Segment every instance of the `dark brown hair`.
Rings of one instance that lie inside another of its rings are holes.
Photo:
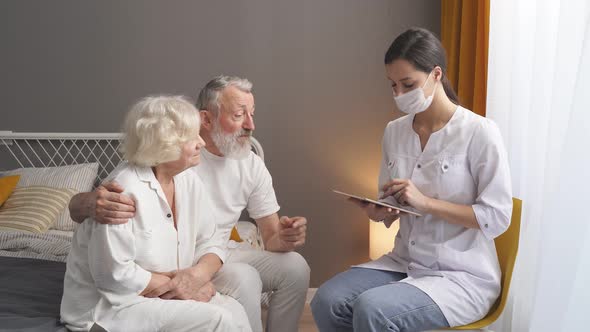
[[[446,76],[447,66],[445,51],[441,43],[435,35],[428,30],[421,28],[411,28],[399,35],[392,43],[386,53],[384,61],[386,65],[391,63],[398,59],[403,59],[409,62],[417,69],[425,73],[429,73],[438,65],[442,70],[442,77],[441,81],[446,94],[453,103],[459,105],[459,99]]]

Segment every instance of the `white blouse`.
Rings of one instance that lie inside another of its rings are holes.
[[[172,212],[160,185],[151,169],[126,165],[117,168],[117,174],[113,179],[126,189],[124,193],[136,201],[136,216],[123,225],[103,225],[88,219],[78,227],[73,238],[72,249],[68,257],[61,310],[62,320],[73,330],[88,330],[94,322],[99,322],[105,329],[109,324],[109,318],[119,310],[135,303],[150,300],[139,295],[147,286],[151,278],[151,272],[168,272],[193,266],[204,255],[208,253],[216,254],[222,261],[226,258],[227,239],[218,231],[212,213],[212,206],[200,180],[192,171],[185,171],[174,177],[176,214],[178,232],[175,228]]]
[[[402,280],[419,288],[429,295],[440,308],[451,326],[466,324],[484,318],[500,293],[500,279],[501,275],[493,239],[503,233],[509,226],[512,209],[511,183],[507,157],[500,132],[493,122],[459,106],[449,122],[441,129],[431,135],[423,151],[418,136],[412,126],[414,115],[405,116],[389,123],[385,131],[382,144],[383,154],[379,182],[379,189],[393,177],[410,179],[423,194],[429,197],[454,203],[472,206],[480,229],[467,228],[430,215],[419,217],[402,214],[393,252],[374,261],[359,266],[407,273],[408,277]],[[388,197],[386,201],[395,202],[394,198]]]

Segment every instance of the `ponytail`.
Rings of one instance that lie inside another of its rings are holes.
[[[454,104],[458,105],[460,104],[459,99],[451,84],[446,75],[443,74],[443,76],[441,80],[444,90],[447,96]]]

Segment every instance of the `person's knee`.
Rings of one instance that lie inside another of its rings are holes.
[[[233,314],[228,310],[219,306],[215,306],[215,308],[211,312],[211,331],[220,331],[237,330],[236,322]]]
[[[368,291],[359,295],[352,305],[353,323],[355,329],[364,329],[377,327],[382,328],[386,327],[390,331],[398,331],[398,328],[384,316],[382,309],[374,297],[380,295],[370,291]]]
[[[332,325],[338,321],[345,320],[351,315],[351,311],[347,304],[348,303],[345,297],[337,292],[327,283],[319,287],[310,304],[313,316],[316,322],[323,327],[327,324]]]
[[[227,282],[226,286],[231,290],[232,296],[237,299],[244,297],[260,297],[262,289],[262,282],[258,271],[253,267],[248,264],[242,263],[231,263],[223,266],[222,272],[223,274],[223,279]]]
[[[295,288],[306,292],[309,286],[310,274],[310,268],[303,256],[296,252],[289,252],[280,255],[282,256],[277,260],[279,266],[278,267],[279,272],[282,277],[284,284],[291,288]]]
[[[231,311],[233,316],[233,320],[237,327],[242,328],[246,330],[250,327],[250,322],[248,316],[248,314],[243,306],[238,302],[234,299],[230,297],[227,297],[225,307]]]
[[[330,313],[332,305],[334,301],[333,296],[335,295],[327,290],[326,292],[324,285],[321,285],[317,290],[314,296],[311,301],[310,305],[313,316],[317,318],[322,317],[326,317]]]
[[[170,301],[172,309],[176,308],[178,310],[172,310],[169,308],[164,317],[167,322],[162,328],[162,330],[172,331],[180,329],[185,330],[229,331],[236,331],[236,323],[231,311],[219,305],[209,303],[197,302],[190,300],[181,301],[179,300]],[[161,308],[165,311],[166,305]]]
[[[379,308],[376,308],[375,304],[370,296],[366,293],[360,294],[357,298],[352,305],[352,308],[354,319],[371,319]]]

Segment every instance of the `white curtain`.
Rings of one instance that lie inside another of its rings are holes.
[[[511,288],[509,302],[502,316],[490,329],[496,331],[533,332],[552,331],[590,331],[590,0],[492,0],[490,10],[489,56],[488,74],[487,117],[494,119],[501,129],[508,151],[512,173],[514,196],[524,199],[520,246]]]

